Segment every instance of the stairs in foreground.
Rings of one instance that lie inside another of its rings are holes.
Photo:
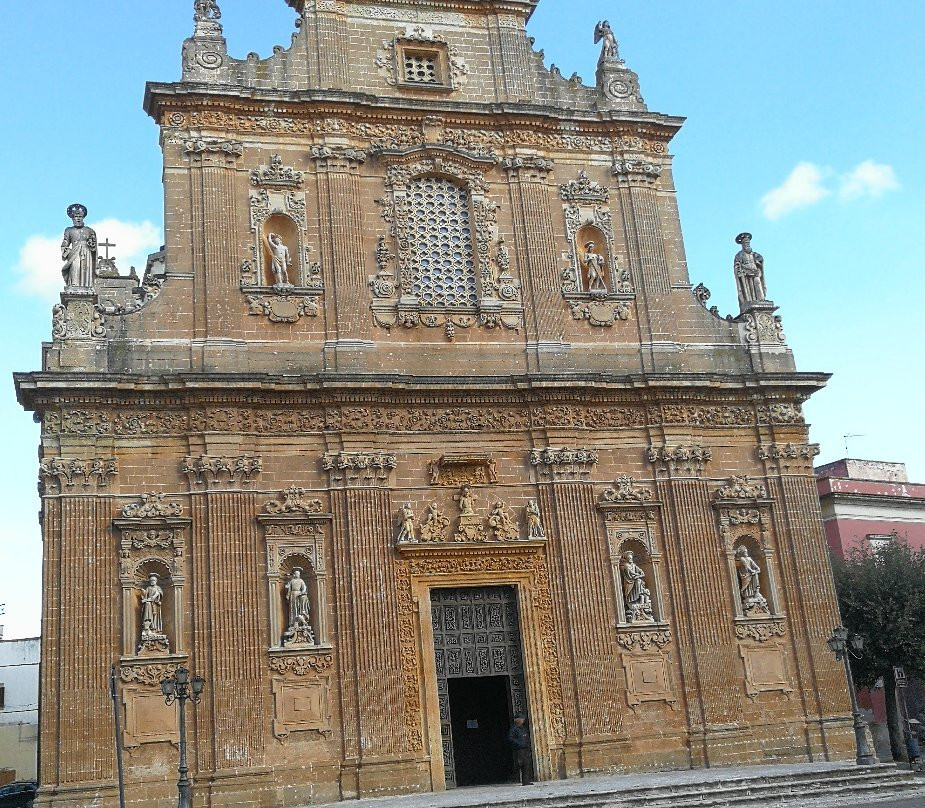
[[[800,808],[865,805],[871,801],[920,799],[925,808],[925,779],[891,764],[865,767],[844,763],[819,763],[695,770],[626,775],[602,775],[570,780],[539,783],[528,787],[510,784],[488,787],[464,788],[446,792],[354,800],[345,803],[351,808],[731,808],[735,806],[760,806],[768,808]]]

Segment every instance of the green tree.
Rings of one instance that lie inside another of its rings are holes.
[[[925,549],[915,551],[904,541],[897,539],[875,551],[868,547],[851,553],[846,559],[833,558],[833,569],[843,623],[852,632],[864,637],[864,646],[861,658],[851,660],[853,674],[858,687],[872,687],[879,677],[883,679],[891,748],[894,759],[901,759],[905,756],[904,737],[897,705],[893,666],[905,667],[907,675],[925,680]]]

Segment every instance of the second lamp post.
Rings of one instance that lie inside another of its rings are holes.
[[[857,765],[873,765],[878,761],[870,751],[867,741],[866,727],[859,709],[853,677],[850,665],[849,655],[860,658],[863,647],[863,637],[856,635],[851,636],[848,630],[843,626],[839,625],[834,629],[833,634],[827,641],[828,648],[835,654],[837,661],[843,661],[849,688],[853,719],[853,726],[856,738],[857,759]]]
[[[179,757],[178,804],[179,808],[192,808],[192,786],[188,775],[185,713],[186,701],[191,699],[195,703],[199,704],[205,683],[204,678],[198,675],[190,678],[190,671],[181,665],[173,675],[162,680],[161,688],[166,704],[170,705],[175,701],[179,701]]]

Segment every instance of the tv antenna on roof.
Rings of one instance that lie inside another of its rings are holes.
[[[846,458],[850,457],[849,446],[849,439],[859,437],[866,437],[866,434],[858,433],[850,433],[843,436],[845,444],[845,456]]]

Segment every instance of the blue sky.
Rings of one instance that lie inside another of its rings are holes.
[[[776,301],[800,369],[833,372],[833,380],[805,408],[814,440],[822,444],[821,462],[844,457],[846,433],[851,456],[906,462],[912,479],[925,482],[925,440],[921,424],[923,376],[921,307],[925,294],[921,247],[914,237],[925,221],[925,106],[921,43],[925,37],[925,7],[920,0],[778,0],[774,3],[667,0],[661,3],[542,0],[529,28],[537,47],[568,76],[575,71],[592,84],[598,49],[591,43],[595,21],[608,17],[619,39],[621,55],[638,74],[649,109],[689,117],[672,148],[691,280],[706,283],[722,313],[737,311],[731,266],[736,233],[748,229],[765,260],[769,296]],[[141,110],[144,82],[178,79],[181,40],[191,32],[192,0],[145,3],[106,0],[78,3],[25,3],[5,17],[0,54],[0,93],[8,120],[1,131],[4,239],[0,240],[0,285],[4,299],[2,375],[9,381],[0,402],[7,458],[0,471],[3,523],[0,602],[6,602],[6,637],[38,634],[41,550],[35,484],[38,429],[15,402],[9,374],[40,367],[40,343],[50,337],[50,308],[60,263],[47,253],[60,242],[67,204],[80,199],[90,208],[89,222],[119,245],[116,253],[123,271],[159,244],[163,205],[157,129]],[[288,44],[295,16],[282,0],[220,0],[230,52],[270,54],[275,43]]]

